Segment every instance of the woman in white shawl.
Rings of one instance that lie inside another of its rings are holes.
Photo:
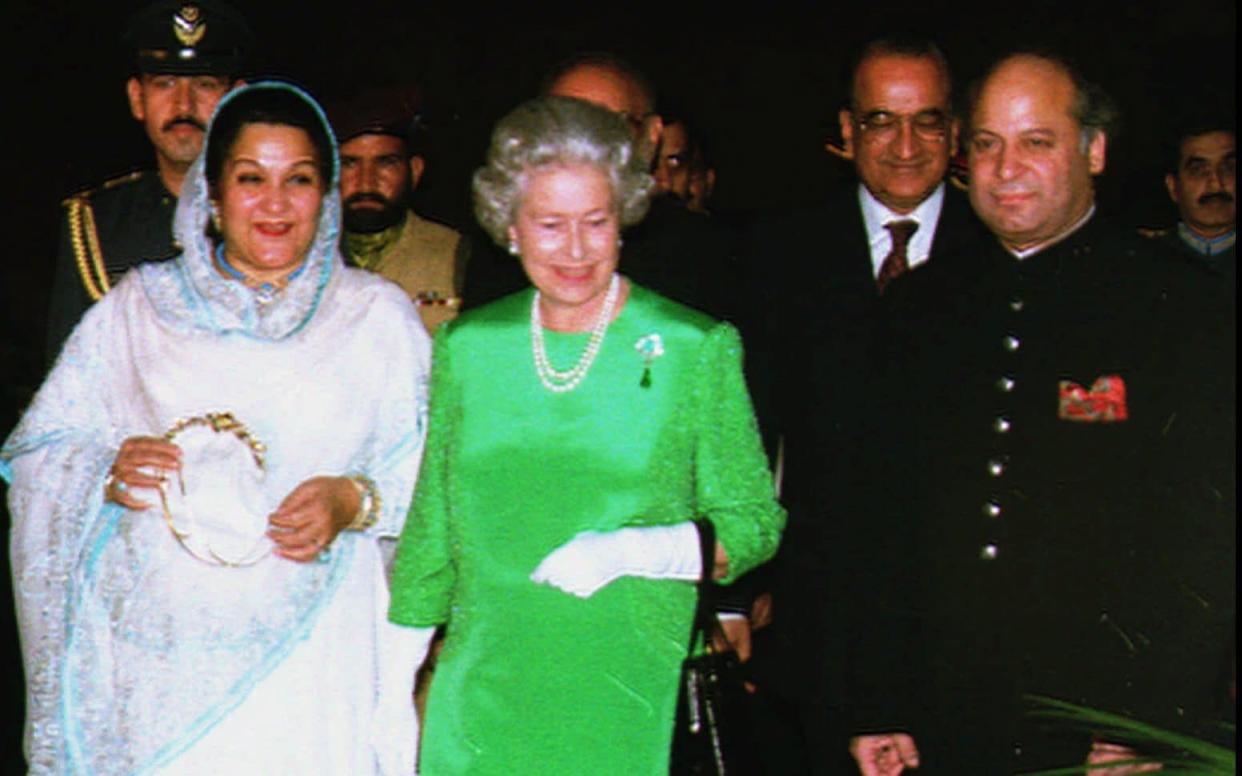
[[[429,341],[401,289],[363,271],[345,268],[337,250],[340,210],[335,142],[317,104],[294,86],[269,82],[243,87],[222,100],[176,210],[175,235],[184,252],[172,262],[142,265],[87,313],[22,421],[0,451],[0,474],[10,481],[11,553],[27,684],[26,751],[32,773],[364,774],[412,771],[416,743],[411,693],[416,660],[398,628],[386,622],[385,542],[399,535],[409,505],[424,436]]]

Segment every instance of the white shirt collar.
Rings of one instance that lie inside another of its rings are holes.
[[[1040,252],[1062,241],[1077,231],[1091,219],[1095,212],[1096,207],[1094,201],[1088,211],[1072,226],[1060,235],[1048,241],[1038,245],[1018,251],[1006,248],[1007,251],[1020,260],[1027,258]]]
[[[891,233],[884,226],[892,221],[913,220],[919,224],[919,228],[912,237],[907,247],[907,264],[912,268],[926,261],[929,256],[945,195],[945,185],[942,181],[911,213],[903,215],[894,212],[878,200],[863,184],[859,183],[859,202],[869,242],[873,275],[878,277],[880,266],[892,247]]]

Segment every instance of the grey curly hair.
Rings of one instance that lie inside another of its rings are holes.
[[[614,204],[622,227],[638,223],[646,214],[654,184],[625,120],[605,109],[577,99],[549,96],[526,101],[500,120],[494,131],[485,165],[477,170],[473,178],[474,213],[482,227],[500,246],[505,246],[530,173],[544,167],[569,164],[590,164],[600,169],[610,181]]]

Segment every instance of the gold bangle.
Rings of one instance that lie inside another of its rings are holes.
[[[366,476],[358,474],[349,476],[350,481],[358,491],[360,499],[359,508],[350,523],[346,526],[346,530],[353,531],[365,531],[377,523],[381,507],[381,498],[377,487],[373,480]]]

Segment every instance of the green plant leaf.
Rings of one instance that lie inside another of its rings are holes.
[[[1146,763],[1162,764],[1161,776],[1217,776],[1236,773],[1236,751],[1189,735],[1168,730],[1118,714],[1042,696],[1025,696],[1036,708],[1029,714],[1033,717],[1091,730],[1104,739],[1114,736],[1119,740],[1137,743],[1140,748],[1152,750],[1155,754],[1123,762],[1106,763],[1094,766],[1080,764],[1032,773],[1027,776],[1081,776],[1094,770]],[[1236,735],[1236,725],[1221,722],[1221,731]]]

